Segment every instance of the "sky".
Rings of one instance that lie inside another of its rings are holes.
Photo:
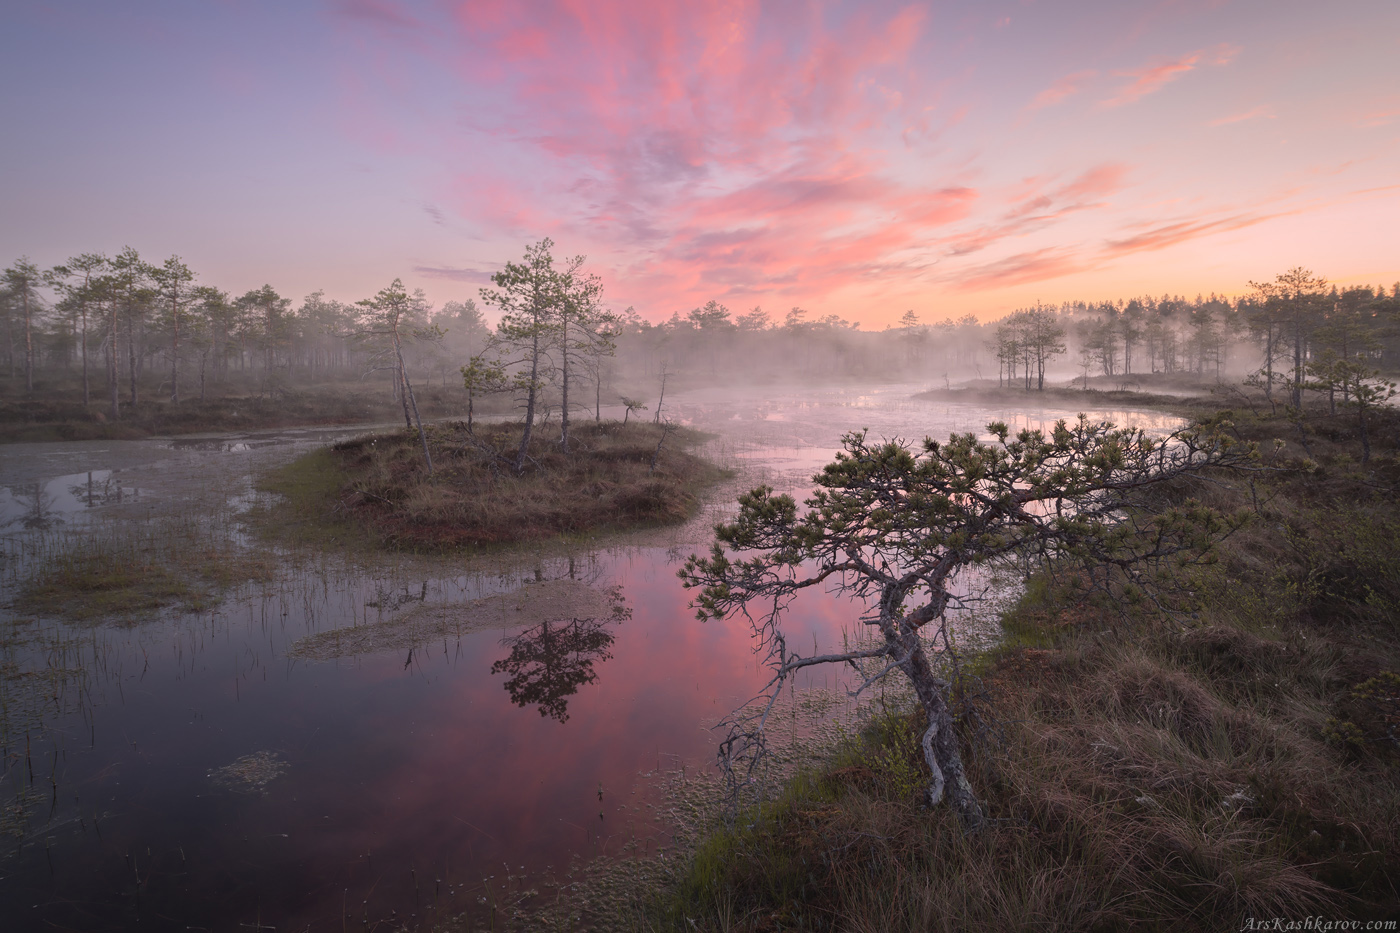
[[[0,45],[0,264],[25,255],[46,267],[78,253],[135,247],[149,261],[179,254],[204,282],[239,294],[267,283],[295,300],[318,289],[347,302],[372,295],[396,277],[438,302],[475,298],[492,273],[546,236],[558,258],[585,254],[611,305],[657,322],[715,298],[738,314],[759,305],[779,320],[794,306],[883,328],[911,309],[925,322],[970,313],[987,320],[1032,303],[1169,294],[1233,293],[1299,265],[1344,286],[1400,281],[1400,4],[1392,0],[1227,0],[883,3],[620,0],[409,0],[6,2]]]

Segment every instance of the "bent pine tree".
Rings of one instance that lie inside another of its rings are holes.
[[[946,444],[927,438],[917,453],[897,441],[869,444],[863,431],[845,436],[843,451],[813,479],[817,487],[800,514],[794,499],[762,486],[739,498],[739,516],[718,526],[710,556],[691,556],[679,573],[685,586],[700,589],[692,604],[701,620],[741,614],[750,619],[758,648],[774,672],[754,713],[734,713],[720,750],[721,764],[734,780],[750,774],[764,748],[764,724],[787,678],[807,666],[881,659],[885,663],[856,693],[897,670],[908,676],[928,721],[921,745],[933,778],[927,795],[932,805],[946,799],[969,831],[985,822],[984,809],[965,774],[949,700],[950,683],[938,676],[927,649],[938,640],[951,650],[948,614],[962,605],[953,584],[970,567],[1072,560],[1102,586],[1115,587],[1112,570],[1129,570],[1164,559],[1199,560],[1245,517],[1226,515],[1191,500],[1180,506],[1163,506],[1151,487],[1212,467],[1245,465],[1256,456],[1252,446],[1234,443],[1221,419],[1155,439],[1138,429],[1091,422],[1082,414],[1074,425],[1059,421],[1050,433],[1024,429],[1012,439],[1005,423],[988,425],[993,440],[983,443],[972,434],[953,434]],[[852,595],[871,607],[859,621],[873,629],[873,647],[807,657],[788,650],[780,618],[800,591],[817,585]]]

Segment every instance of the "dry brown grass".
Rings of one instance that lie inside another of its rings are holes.
[[[1268,472],[1253,478],[1223,477],[1208,492],[1221,506],[1258,508],[1257,520],[1223,545],[1218,564],[1179,571],[1175,614],[1163,615],[1149,604],[1102,604],[1042,581],[1006,619],[1008,643],[982,661],[983,711],[1001,723],[1001,743],[968,747],[972,777],[997,822],[965,839],[949,812],[919,807],[907,772],[921,769],[917,722],[893,716],[789,787],[783,799],[710,836],[675,898],[658,907],[656,928],[723,930],[1239,930],[1248,918],[1400,918],[1400,676],[1400,506],[1395,451],[1400,415],[1387,412],[1373,428],[1374,460],[1362,470],[1356,440],[1345,425],[1305,423],[1308,454],[1292,422],[1239,418],[1240,436],[1265,441]],[[1201,495],[1200,486],[1173,495]]]
[[[471,435],[462,422],[434,425],[427,432],[436,472],[428,475],[417,435],[406,433],[368,435],[335,445],[331,452],[311,455],[274,476],[267,487],[289,497],[291,511],[311,515],[316,521],[347,521],[371,529],[379,541],[393,547],[430,550],[500,544],[682,522],[696,511],[701,491],[724,476],[723,471],[686,450],[703,439],[696,431],[652,425],[584,422],[571,429],[571,451],[567,456],[560,450],[557,432],[536,429],[524,472],[516,475],[511,464],[520,436],[519,425],[478,425]]]

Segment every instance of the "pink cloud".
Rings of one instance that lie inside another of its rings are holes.
[[[883,16],[861,10],[839,22],[824,22],[817,8],[799,16],[748,0],[705,5],[560,0],[527,10],[507,4],[462,4],[455,14],[466,44],[453,66],[468,82],[490,81],[509,120],[487,111],[470,115],[475,131],[543,158],[532,191],[483,183],[481,167],[455,182],[458,209],[511,221],[516,196],[550,209],[563,228],[617,250],[646,254],[625,272],[630,280],[663,282],[667,300],[694,301],[685,291],[722,285],[733,294],[773,289],[804,295],[839,286],[841,279],[904,261],[890,256],[919,247],[935,230],[965,217],[978,196],[973,189],[940,177],[928,183],[904,181],[891,171],[881,140],[900,133],[926,135],[932,119],[911,59],[928,14],[913,4]]]
[[[1363,116],[1358,125],[1362,128],[1374,128],[1389,125],[1400,115],[1400,108],[1389,108],[1370,112]]]
[[[1118,72],[1119,76],[1130,77],[1134,80],[1120,88],[1116,95],[1101,102],[1100,107],[1111,108],[1134,102],[1158,90],[1181,75],[1193,70],[1205,54],[1199,51],[1174,60],[1160,63],[1134,71]]]
[[[1153,64],[1140,69],[1116,72],[1117,76],[1133,78],[1131,82],[1121,87],[1113,97],[1101,101],[1098,106],[1102,109],[1113,108],[1134,102],[1157,91],[1180,76],[1195,69],[1202,61],[1212,65],[1221,66],[1229,64],[1241,51],[1240,47],[1226,42],[1209,49],[1199,50],[1176,59]]]
[[[1092,69],[1079,71],[1066,75],[1038,94],[1027,107],[1031,110],[1057,105],[1080,91],[1085,83],[1097,76],[1098,72]]]
[[[1045,248],[1006,257],[1002,259],[969,268],[948,278],[957,291],[974,291],[1007,287],[1052,279],[1084,271],[1092,267],[1093,263],[1079,256],[1072,250],[1064,248]]]
[[[1121,163],[1104,163],[1088,170],[1060,189],[1057,195],[1060,199],[1077,200],[1101,197],[1118,191],[1124,188],[1128,167]]]
[[[947,256],[962,256],[983,250],[1003,240],[1023,236],[1046,227],[1055,221],[1071,214],[1106,206],[1105,197],[1125,187],[1129,167],[1120,163],[1105,163],[1090,168],[1066,183],[1056,186],[1044,177],[1025,179],[1013,189],[1008,199],[1013,205],[1000,222],[958,233],[946,239]]]
[[[1162,249],[1204,236],[1247,228],[1297,211],[1238,214],[1214,220],[1183,220],[1151,227],[1121,239],[1107,241],[1104,247],[1105,255],[1117,255]]]
[[[931,142],[950,124],[955,106],[940,103],[955,85],[928,79],[927,15],[921,7],[848,12],[830,6],[780,8],[750,0],[691,5],[619,0],[544,0],[534,5],[468,2],[451,7],[452,31],[432,50],[462,91],[451,119],[433,124],[453,166],[425,200],[463,218],[493,244],[491,256],[436,256],[419,274],[464,283],[479,281],[503,242],[550,236],[566,251],[587,253],[614,298],[655,319],[707,300],[816,305],[859,292],[865,302],[921,283],[966,292],[1031,283],[1101,268],[1117,258],[1263,222],[1266,207],[1205,210],[1199,216],[1125,229],[1109,213],[1138,170],[1115,160],[1054,172],[1022,168],[1029,177],[1013,188],[980,175],[978,155],[947,154]],[[1239,50],[1220,45],[1125,72],[1103,106],[1120,106],[1144,98],[1191,71],[1230,61]],[[1089,68],[1063,75],[1021,111],[1055,106],[1094,87],[1106,72]],[[1267,116],[1253,111],[1220,123]]]
[[[1275,120],[1275,115],[1268,106],[1262,105],[1241,113],[1218,118],[1209,122],[1207,126],[1214,127],[1243,122],[1262,117]]]

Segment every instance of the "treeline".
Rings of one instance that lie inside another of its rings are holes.
[[[507,307],[508,288],[482,289],[481,304],[500,317],[493,328],[474,300],[432,307],[420,291],[406,297],[390,337],[374,298],[346,305],[316,292],[295,303],[268,285],[236,296],[203,282],[176,257],[150,264],[129,247],[114,257],[86,253],[48,270],[22,259],[6,269],[0,287],[1,371],[33,395],[35,372],[81,378],[84,405],[99,397],[113,418],[144,391],[171,399],[272,381],[311,382],[375,375],[398,400],[411,379],[468,389],[468,402],[482,394],[513,392],[525,408],[581,410],[619,404],[623,392],[651,405],[668,379],[687,385],[808,381],[991,381],[1035,391],[1050,378],[1129,384],[1148,374],[1188,374],[1217,381],[1245,377],[1273,400],[1277,394],[1296,405],[1309,390],[1349,399],[1362,373],[1400,370],[1400,286],[1340,288],[1302,269],[1289,270],[1235,298],[1167,296],[1025,307],[989,324],[968,316],[926,322],[910,309],[895,326],[868,331],[858,322],[795,307],[775,318],[759,307],[736,312],[715,301],[654,324],[632,310],[606,311],[596,278],[581,271],[582,256],[555,270],[544,243],[528,249],[525,262],[511,265],[537,291]],[[584,301],[589,310],[561,319],[545,305]],[[520,332],[519,313],[548,314]],[[568,299],[562,282],[587,289]],[[385,351],[395,345],[393,365],[385,365]]]
[[[87,252],[46,270],[23,258],[4,270],[0,290],[0,325],[3,329],[3,367],[13,382],[22,377],[26,393],[33,395],[36,374],[69,373],[81,379],[84,406],[101,397],[111,418],[120,417],[121,405],[135,405],[154,377],[158,393],[176,403],[193,392],[203,399],[210,387],[256,379],[321,380],[382,370],[397,396],[400,379],[394,368],[380,365],[391,338],[380,325],[381,311],[373,297],[351,305],[332,300],[317,291],[296,304],[268,284],[238,296],[205,283],[176,256],[156,265],[129,247],[113,257]],[[415,292],[402,310],[405,362],[428,378],[455,379],[459,362],[479,350],[491,331],[474,302],[448,302],[434,312],[421,292]]]
[[[1364,371],[1393,371],[1400,367],[1400,283],[1389,290],[1364,286],[1341,290],[1305,269],[1294,268],[1265,283],[1250,282],[1251,292],[1234,301],[1214,295],[1189,301],[1177,296],[1094,303],[1068,302],[1057,308],[1040,305],[1019,310],[996,322],[988,345],[999,363],[999,382],[1043,388],[1046,365],[1075,366],[1086,386],[1091,376],[1126,377],[1145,374],[1195,373],[1220,378],[1227,371],[1247,374],[1247,381],[1272,398],[1276,390],[1286,390],[1294,406],[1300,404],[1303,390],[1347,392],[1348,379]]]
[[[626,311],[621,317],[618,343],[621,363],[634,378],[642,372],[680,371],[691,381],[778,382],[788,380],[925,380],[934,376],[972,373],[986,355],[984,327],[971,315],[922,327],[910,312],[901,326],[875,331],[862,330],[860,324],[833,315],[817,316],[799,306],[791,309],[780,319],[771,318],[760,306],[738,314],[713,299],[708,304],[654,325]]]

